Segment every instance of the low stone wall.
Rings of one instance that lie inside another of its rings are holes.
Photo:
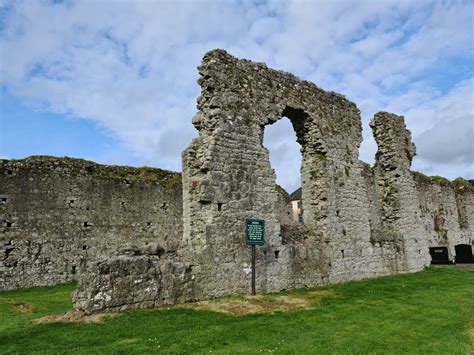
[[[52,285],[76,279],[81,272],[81,260],[92,260],[102,255],[114,255],[120,246],[130,242],[140,246],[152,242],[159,243],[165,251],[176,251],[182,235],[182,196],[181,175],[159,169],[106,166],[78,159],[39,156],[20,160],[0,160],[0,291],[29,287]]]
[[[192,300],[192,286],[193,276],[191,272],[191,268],[178,261],[175,253],[162,253],[161,248],[152,244],[141,250],[135,247],[127,247],[116,256],[103,256],[95,260],[88,262],[77,289],[73,294],[76,309],[84,313],[121,311],[126,309],[149,308],[186,302]]]

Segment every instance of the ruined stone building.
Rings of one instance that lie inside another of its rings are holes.
[[[378,146],[375,165],[371,167],[357,158],[362,136],[360,112],[356,105],[337,93],[324,91],[315,85],[287,73],[267,68],[265,64],[236,59],[220,49],[206,54],[199,69],[202,93],[198,100],[198,112],[192,121],[199,134],[182,154],[182,175],[157,169],[104,166],[83,160],[33,157],[23,160],[0,160],[0,291],[79,280],[73,296],[75,308],[87,312],[111,311],[143,307],[152,307],[227,295],[247,293],[250,287],[250,253],[243,236],[245,218],[263,219],[266,223],[266,244],[257,248],[257,293],[267,292],[418,271],[430,264],[429,247],[446,246],[452,258],[458,245],[472,246],[474,239],[474,190],[468,181],[426,177],[409,169],[416,150],[402,117],[386,112],[377,113],[370,124]],[[289,195],[275,184],[275,174],[269,162],[269,152],[263,145],[264,128],[282,117],[290,118],[301,148],[302,224],[292,220]]]

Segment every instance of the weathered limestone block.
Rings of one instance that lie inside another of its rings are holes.
[[[123,255],[112,257],[102,257],[92,262],[88,262],[85,270],[82,274],[77,288],[73,294],[74,308],[85,313],[122,311],[127,309],[144,308],[150,308],[181,303],[192,300],[192,289],[193,277],[191,268],[187,268],[173,256],[160,257],[156,255],[143,255],[125,252],[129,255]]]

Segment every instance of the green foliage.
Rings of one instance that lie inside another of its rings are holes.
[[[431,182],[431,178],[428,176],[422,173],[416,171],[412,171],[411,173],[415,180],[416,180],[421,183],[428,184],[432,183]]]
[[[157,183],[166,188],[172,188],[181,184],[181,174],[157,168],[145,167],[114,166],[104,165],[81,159],[65,157],[39,156],[30,156],[24,160],[29,162],[40,161],[47,161],[66,165],[74,168],[77,170],[85,171],[92,176],[114,179],[118,179],[126,181],[129,187],[133,187],[135,183],[141,181],[151,183]]]
[[[322,217],[321,212],[319,211],[315,211],[313,215],[314,216],[314,220],[317,221],[321,219]]]
[[[451,184],[450,180],[447,179],[443,177],[439,176],[432,176],[431,178],[434,182],[443,187],[450,186]]]
[[[166,188],[172,188],[178,186],[180,186],[182,183],[182,179],[181,174],[175,173],[173,173],[160,180],[160,185]]]
[[[369,240],[373,247],[374,245],[375,247],[376,242],[377,242],[375,238],[372,236],[370,236]]]
[[[406,354],[433,353],[460,354],[473,353],[474,348],[470,345],[469,332],[472,332],[474,315],[474,272],[445,267],[427,269],[423,272],[288,292],[286,294],[310,299],[313,291],[329,290],[335,296],[324,298],[313,309],[267,314],[237,316],[207,311],[175,308],[130,311],[96,324],[64,324],[58,323],[32,324],[30,320],[47,315],[64,313],[71,307],[70,293],[75,286],[69,285],[0,293],[0,353],[59,353],[78,354],[101,353],[196,353],[243,354],[273,351],[289,354],[314,353],[326,354],[331,353],[377,354],[388,353]],[[35,307],[32,313],[18,313],[11,304],[20,302],[29,303]]]
[[[385,204],[391,205],[394,207],[398,205],[398,201],[396,199],[396,188],[389,181],[385,181],[384,184],[384,194],[382,200]]]
[[[317,161],[327,161],[327,157],[326,153],[315,153],[315,155],[314,156]]]
[[[431,184],[437,184],[442,187],[452,187],[456,193],[462,193],[466,191],[471,191],[472,187],[470,183],[466,180],[460,177],[459,177],[452,181],[440,176],[428,176],[416,171],[411,171],[412,175],[418,183],[426,184],[430,185]]]
[[[462,217],[460,217],[459,220],[459,227],[462,229],[467,229],[469,225],[468,222],[468,220],[466,216]]]
[[[434,217],[434,230],[442,240],[443,242],[447,242],[448,240],[448,230],[444,228],[444,219],[438,215]]]
[[[437,184],[441,186],[450,186],[451,182],[447,179],[443,177],[439,176],[429,176],[425,175],[422,173],[414,171],[411,171],[412,175],[414,179],[421,183],[427,184],[431,184],[433,183]]]
[[[443,228],[442,227],[439,231],[439,233],[440,237],[444,240],[443,241],[447,242],[448,240],[448,230],[447,230]]]
[[[174,173],[169,171],[148,167],[139,167],[115,166],[97,165],[96,169],[92,170],[92,175],[100,177],[115,179],[120,179],[128,181],[129,185],[134,185],[134,183],[140,181],[152,183],[159,183],[162,187],[171,188],[181,183],[181,175],[178,173]]]
[[[33,155],[26,158],[24,159],[27,161],[50,161],[52,162],[57,161],[65,163],[94,163],[92,162],[84,159],[67,157],[68,156],[61,157],[57,157],[45,155]]]
[[[452,182],[456,193],[462,193],[471,189],[472,189],[470,182],[460,177],[458,177]]]

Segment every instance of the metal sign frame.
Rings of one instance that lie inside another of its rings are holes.
[[[245,218],[245,239],[246,245],[265,245],[265,221],[260,219]]]

